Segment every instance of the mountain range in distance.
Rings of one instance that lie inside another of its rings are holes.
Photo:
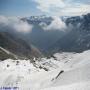
[[[33,25],[32,31],[25,34],[16,32],[10,28],[7,27],[1,28],[0,29],[0,57],[1,59],[1,55],[3,59],[3,54],[5,54],[6,53],[6,56],[8,58],[7,56],[11,57],[12,58],[16,59],[17,58],[22,58],[26,59],[31,58],[37,57],[35,58],[46,56],[46,55],[48,56],[54,53],[59,52],[81,52],[90,49],[90,14],[88,14],[86,15],[71,17],[62,17],[60,20],[57,18],[42,16],[37,17],[35,16],[20,18],[21,21],[26,22],[31,25]],[[8,56],[7,54],[5,51],[11,52],[9,54]],[[63,26],[65,23],[65,28],[60,26],[61,25]],[[54,26],[57,25],[56,27]],[[1,23],[0,26],[1,27]],[[7,30],[8,29],[10,30]]]

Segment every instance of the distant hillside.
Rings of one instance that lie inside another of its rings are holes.
[[[88,14],[86,15],[73,17],[67,18],[65,22],[66,22],[67,26],[70,25],[72,26],[72,30],[68,33],[58,40],[57,40],[55,44],[54,44],[50,47],[47,49],[52,53],[61,51],[62,53],[62,51],[67,52],[80,52],[90,49],[90,14]]]
[[[27,58],[25,59],[30,58],[38,57],[42,56],[41,52],[32,45],[29,45],[28,43],[21,39],[16,36],[12,36],[12,35],[6,32],[0,32],[0,47],[1,47],[9,51],[10,52],[11,52],[16,55],[19,57],[17,58],[22,58],[24,59]]]
[[[55,30],[57,29],[53,30],[52,29],[48,30],[44,30],[45,25],[48,26],[53,22],[51,21],[55,21],[54,20],[52,17],[44,16],[30,16],[32,17],[27,17],[20,19],[27,22],[32,25],[33,25],[33,27],[32,32],[25,34],[24,38],[25,36],[25,40],[29,40],[27,41],[30,42],[38,48],[44,53],[46,52],[44,51],[48,51],[48,47],[55,43],[55,42],[65,34],[66,33],[60,30]]]
[[[0,60],[4,60],[9,58],[12,59],[17,59],[17,57],[15,55],[8,51],[0,47]]]

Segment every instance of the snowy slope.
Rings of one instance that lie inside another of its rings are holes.
[[[41,90],[90,90],[90,51],[85,51],[85,52],[78,54],[73,55],[71,61],[68,61],[65,66],[68,66],[66,67],[68,68],[64,67],[61,69],[65,71],[57,77],[59,78],[57,78],[55,77],[50,83],[48,83],[50,84],[45,87],[47,88],[43,87],[46,88]]]
[[[43,89],[44,90],[90,90],[90,82],[83,82],[85,83],[80,82],[82,83],[77,83],[64,86],[52,87],[51,88]]]
[[[33,84],[35,78],[33,77],[35,77],[35,73],[39,72],[38,67],[37,69],[31,64],[29,60],[25,61],[27,60],[13,60],[10,59],[0,62],[0,86],[9,87],[9,86],[12,87],[17,87],[15,86],[19,87],[20,90],[29,90],[29,88],[31,88],[35,87],[36,84],[34,82],[34,87]]]
[[[9,87],[7,86],[13,87],[17,86],[19,89],[20,90],[90,90],[90,56],[90,50],[89,50],[82,53],[58,53],[54,55],[57,58],[52,58],[48,59],[46,58],[42,58],[41,61],[36,61],[34,64],[30,63],[30,60],[13,60],[9,59],[0,62],[0,87],[2,86],[6,87],[5,86]],[[48,69],[48,71],[46,71],[42,68],[39,67],[43,67]],[[61,73],[59,72],[64,71]]]

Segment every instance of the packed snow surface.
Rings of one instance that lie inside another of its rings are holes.
[[[55,56],[48,59],[46,58],[41,58],[40,60],[36,61],[33,63],[30,62],[30,60],[14,60],[8,59],[0,62],[0,87],[18,87],[18,90],[90,90],[90,50],[80,53],[67,53],[69,52],[57,53],[54,55]]]

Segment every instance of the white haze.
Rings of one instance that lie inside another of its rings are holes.
[[[4,29],[9,27],[10,28],[13,30],[18,31],[16,32],[26,33],[31,32],[33,27],[33,26],[24,21],[20,20],[21,19],[16,17],[14,18],[10,17],[0,16],[0,28],[4,28]]]
[[[64,24],[64,20],[63,22],[59,17],[54,16],[53,19],[53,20],[50,25],[46,25],[45,23],[40,23],[40,27],[41,25],[43,29],[46,30],[54,30],[65,31],[67,27],[65,23]]]

